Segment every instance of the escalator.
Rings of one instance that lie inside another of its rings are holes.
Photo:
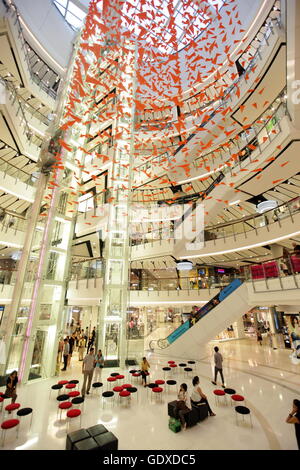
[[[208,302],[197,312],[194,325],[189,319],[165,338],[150,342],[149,346],[151,350],[163,355],[185,358],[198,358],[205,350],[207,343],[214,338],[221,332],[247,312],[251,308],[248,302],[248,293],[246,284],[239,279],[235,279]]]

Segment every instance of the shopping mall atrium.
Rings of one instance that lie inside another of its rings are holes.
[[[0,0],[0,362],[1,450],[61,450],[68,449],[169,450],[298,450],[300,433],[300,0]],[[198,389],[193,377],[199,376]],[[185,395],[181,384],[188,385]]]

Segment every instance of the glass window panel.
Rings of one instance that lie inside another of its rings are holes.
[[[80,8],[76,6],[73,2],[69,2],[68,7],[68,11],[73,14],[78,18],[82,20],[85,18],[86,14],[87,13]]]
[[[77,29],[79,29],[82,25],[82,20],[78,18],[69,12],[67,12],[66,17],[66,21],[72,26]]]
[[[55,0],[54,2],[57,7],[61,6],[66,8],[68,0]]]
[[[63,16],[65,16],[66,10],[66,9],[57,3],[55,1],[55,4],[58,9]]]

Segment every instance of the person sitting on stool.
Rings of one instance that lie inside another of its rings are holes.
[[[191,396],[191,400],[192,404],[199,405],[197,404],[205,403],[208,407],[209,415],[212,416],[216,416],[211,409],[206,396],[202,391],[199,385],[199,377],[195,376],[192,381],[192,382],[194,389]]]

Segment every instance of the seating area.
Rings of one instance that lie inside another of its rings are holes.
[[[166,401],[168,405],[168,414],[171,419],[169,423],[169,429],[178,429],[178,414],[176,408],[176,401],[180,384],[185,381],[191,391],[191,379],[197,371],[196,361],[188,361],[180,363],[165,360],[155,365],[151,364],[150,373],[147,379],[147,387],[144,389],[140,370],[132,369],[122,372],[117,371],[102,375],[102,382],[92,382],[90,394],[83,397],[81,393],[82,378],[69,380],[59,380],[53,384],[49,383],[49,397],[52,404],[56,403],[56,417],[55,424],[61,432],[67,434],[67,449],[82,450],[111,449],[118,447],[118,439],[110,431],[101,424],[95,425],[95,435],[91,435],[90,428],[83,429],[85,422],[85,409],[87,400],[89,411],[93,407],[104,412],[117,413],[117,415],[127,408],[133,408],[141,404],[150,406],[163,405]],[[33,408],[26,407],[22,408],[20,403],[9,404],[5,405],[5,395],[1,393],[2,417],[2,446],[8,438],[12,446],[21,433],[29,432],[32,424]],[[249,408],[245,407],[245,398],[234,389],[226,388],[222,390],[214,390],[213,393],[216,398],[216,405],[234,406],[237,426],[249,416],[252,427],[251,414]],[[208,408],[206,404],[193,405],[191,411],[185,415],[187,429],[195,426],[205,420],[208,416]],[[27,416],[31,418],[27,426],[20,426]],[[105,436],[99,437],[105,432]]]

